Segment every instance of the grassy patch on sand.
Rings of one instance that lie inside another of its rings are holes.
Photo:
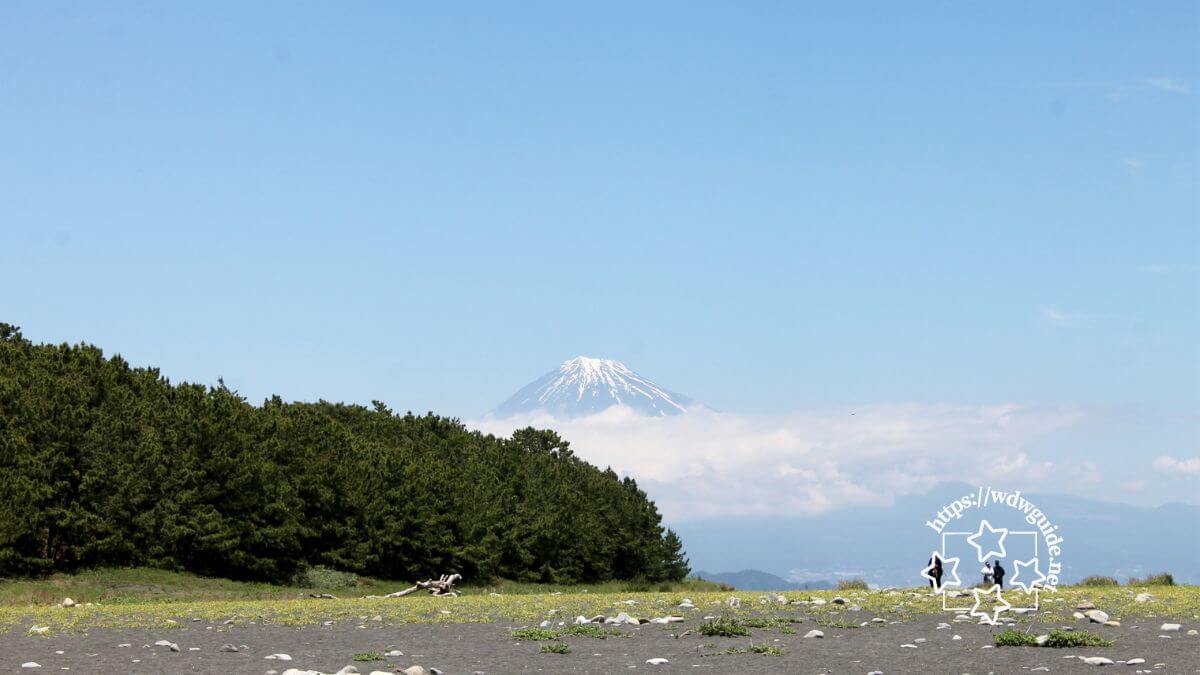
[[[394,599],[361,597],[395,591],[407,584],[358,578],[355,588],[330,590],[241,583],[152,570],[101,570],[72,576],[57,576],[41,580],[0,581],[0,630],[25,632],[31,625],[50,626],[52,632],[83,630],[91,627],[170,628],[193,622],[220,628],[226,621],[308,626],[330,620],[365,625],[416,623],[510,621],[517,625],[533,625],[553,615],[569,621],[575,616],[614,615],[622,611],[643,619],[674,614],[699,622],[701,616],[716,615],[712,630],[737,634],[739,629],[783,627],[802,613],[821,625],[836,626],[878,617],[904,621],[920,615],[942,615],[940,599],[923,589],[784,592],[790,600],[824,599],[826,604],[777,605],[758,592],[709,591],[687,586],[667,592],[632,592],[604,586],[579,587],[516,585],[469,587],[462,597],[437,598],[422,594]],[[1020,622],[1070,623],[1077,604],[1087,600],[1122,621],[1149,616],[1190,620],[1200,617],[1200,586],[1066,587],[1043,595],[1038,613],[1014,617]],[[65,609],[57,604],[68,595],[85,605]],[[307,598],[308,593],[332,592],[338,600]],[[694,601],[695,610],[679,609],[678,604],[685,595]],[[1143,590],[1151,595],[1150,602],[1135,602],[1134,597]],[[847,597],[847,606],[829,602],[836,595]],[[740,598],[741,607],[729,607],[729,598]],[[859,604],[861,612],[848,613],[848,604]],[[575,634],[572,628],[563,630],[563,635]]]
[[[1051,648],[1096,647],[1113,647],[1113,642],[1099,635],[1085,630],[1073,631],[1067,631],[1059,629],[1053,629],[1048,633],[1048,638],[1043,646]],[[997,634],[994,639],[996,646],[1026,646],[1037,647],[1037,636],[1026,632],[1010,629]]]
[[[162,601],[179,602],[196,602],[226,600],[267,600],[306,597],[310,593],[326,593],[342,598],[358,598],[369,595],[385,595],[412,585],[405,581],[386,581],[353,575],[318,567],[307,572],[301,580],[308,583],[290,586],[202,577],[191,574],[147,568],[104,568],[72,574],[58,574],[38,579],[0,579],[0,605],[50,605],[69,597],[80,603],[137,604]],[[615,582],[584,585],[553,585],[503,581],[476,585],[468,584],[458,590],[465,596],[498,594],[505,595],[544,594],[549,592],[576,593],[620,593],[671,592],[682,593],[720,591],[723,585],[697,579],[689,579],[682,582],[649,583],[637,581]]]

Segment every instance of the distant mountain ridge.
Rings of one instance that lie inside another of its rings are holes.
[[[977,488],[961,483],[942,483],[927,493],[897,498],[892,506],[848,508],[815,516],[733,516],[680,521],[672,524],[686,544],[692,564],[698,569],[736,569],[759,566],[794,579],[860,578],[881,586],[906,586],[920,583],[919,571],[938,539],[924,523],[944,504]],[[1024,494],[1051,518],[1065,538],[1062,581],[1073,584],[1089,575],[1113,576],[1119,579],[1170,571],[1180,583],[1199,584],[1200,537],[1196,537],[1196,523],[1200,521],[1200,506],[1173,502],[1152,508],[1086,499],[1063,494]],[[972,518],[987,517],[996,526],[1027,528],[1026,522],[1004,506],[991,505]]]
[[[579,356],[564,362],[555,370],[549,372],[522,388],[492,411],[492,415],[499,418],[543,412],[559,418],[574,418],[595,414],[617,405],[625,406],[642,415],[660,417],[683,414],[694,401],[690,398],[668,390],[635,372],[619,361]]]
[[[834,588],[836,584],[826,581],[798,582],[789,581],[776,575],[759,570],[748,569],[735,572],[724,572],[716,573],[701,571],[694,572],[693,576],[709,581],[727,584],[737,590],[765,590],[769,591],[792,590],[817,590]]]

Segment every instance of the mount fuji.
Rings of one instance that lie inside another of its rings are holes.
[[[693,399],[667,390],[633,371],[619,361],[580,356],[566,361],[557,368],[524,387],[492,411],[493,417],[504,418],[543,411],[559,418],[571,418],[592,415],[616,405],[624,405],[645,416],[665,417],[685,413]]]

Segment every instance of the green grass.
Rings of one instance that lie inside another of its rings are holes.
[[[605,639],[609,637],[625,637],[629,635],[615,628],[607,628],[594,624],[584,624],[564,628],[560,634],[567,635],[587,637],[598,639]]]
[[[750,635],[748,627],[738,620],[726,617],[721,617],[715,620],[711,620],[707,621],[700,626],[698,630],[702,635],[709,636],[736,637]]]
[[[1119,582],[1115,578],[1106,576],[1089,576],[1082,580],[1079,585],[1086,587],[1118,586]]]
[[[383,595],[404,587],[402,582],[389,582],[359,577],[347,588],[343,574],[328,570],[334,575],[318,572],[311,580],[337,580],[334,586],[307,585],[303,586],[284,586],[253,582],[242,582],[149,568],[103,568],[70,575],[60,574],[38,579],[0,580],[0,605],[42,605],[58,603],[67,596],[80,603],[129,604],[152,602],[183,602],[229,600],[267,600],[303,597],[310,593],[326,593],[356,597],[367,595]]]
[[[1049,634],[1049,638],[1045,645],[1047,647],[1057,648],[1080,647],[1112,647],[1114,643],[1097,634],[1082,630],[1074,631],[1066,631],[1058,629],[1052,629]]]
[[[358,653],[353,656],[353,660],[357,662],[366,662],[381,661],[386,660],[381,652],[364,652],[362,653]]]
[[[859,628],[860,624],[856,622],[846,620],[838,619],[823,618],[813,621],[818,625],[826,627],[845,629],[850,629]]]
[[[510,634],[514,640],[539,641],[557,640],[565,635],[605,639],[609,637],[624,637],[628,635],[617,629],[605,627],[593,624],[585,624],[559,629],[537,628],[529,628],[513,630]]]
[[[1049,632],[1048,638],[1043,646],[1051,648],[1098,647],[1111,647],[1113,643],[1099,635],[1086,631],[1067,631],[1059,629],[1054,629]],[[1023,631],[1009,629],[996,635],[994,640],[997,647],[1011,646],[1037,646],[1037,636]]]
[[[635,593],[622,590],[598,591],[601,586],[577,587],[520,585],[495,587],[502,594],[494,596],[484,587],[469,587],[462,597],[436,598],[423,593],[396,599],[362,597],[383,594],[405,587],[406,583],[357,578],[355,588],[344,591],[237,582],[155,570],[101,570],[34,580],[0,580],[0,632],[25,633],[31,624],[50,626],[52,633],[103,628],[164,628],[220,626],[227,620],[284,626],[314,625],[329,620],[357,625],[378,614],[381,626],[393,628],[412,623],[504,622],[508,625],[535,625],[552,615],[564,620],[575,616],[614,615],[621,610],[645,618],[679,613],[678,603],[685,595],[693,600],[698,610],[684,614],[699,623],[698,617],[710,614],[725,617],[698,628],[712,635],[746,636],[753,627],[782,628],[795,620],[796,608],[757,604],[760,592],[703,591]],[[1154,617],[1188,620],[1200,616],[1200,586],[1147,586],[1153,595],[1153,602],[1135,603],[1136,588],[1071,586],[1043,595],[1038,620],[1049,624],[1070,623],[1075,606],[1086,599],[1124,622]],[[854,602],[862,606],[861,617],[903,621],[926,615],[944,616],[939,599],[924,588],[854,591]],[[838,605],[808,605],[802,610],[820,625],[837,627],[845,620]],[[563,630],[555,635],[586,635],[615,629],[587,625]],[[800,597],[832,599],[839,591],[805,591]],[[57,605],[68,596],[82,603],[101,603],[67,609]],[[309,599],[310,592],[332,592],[337,600]],[[734,610],[725,603],[731,597],[740,597],[743,607]],[[630,599],[637,605],[621,604]]]
[[[569,645],[559,642],[542,645],[540,649],[540,653],[568,654],[571,653],[571,649]]]
[[[1175,586],[1174,576],[1168,573],[1160,573],[1158,574],[1150,575],[1144,578],[1130,578],[1128,582],[1129,586]]]
[[[519,629],[511,631],[511,636],[514,640],[541,641],[555,640],[559,638],[560,634],[558,630],[539,628],[527,628],[525,629]]]

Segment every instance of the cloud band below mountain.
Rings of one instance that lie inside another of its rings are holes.
[[[500,419],[488,418],[467,424],[501,436],[526,425],[556,429],[582,459],[637,478],[670,521],[729,515],[809,515],[847,506],[888,504],[897,496],[920,493],[944,481],[1015,484],[1030,489],[1067,481],[1087,483],[1101,480],[1095,466],[1085,462],[1063,463],[1039,458],[1029,447],[1040,439],[1079,423],[1087,414],[1082,408],[1009,405],[978,406],[908,404],[829,409],[774,416],[721,413],[701,408],[676,417],[650,418],[618,406],[585,418],[562,420],[535,414]]]

